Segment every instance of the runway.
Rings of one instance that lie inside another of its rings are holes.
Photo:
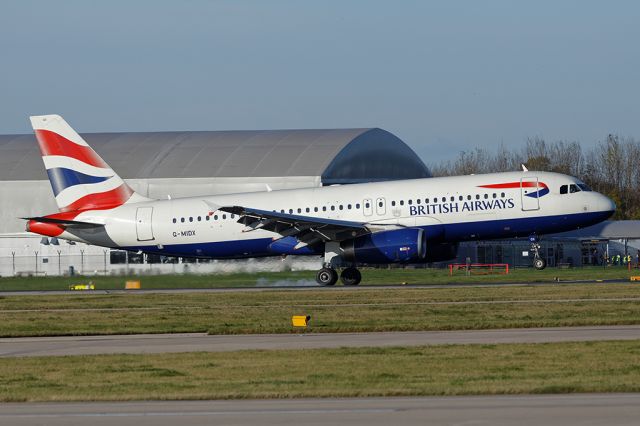
[[[185,426],[208,424],[240,425],[257,424],[264,426],[304,424],[308,426],[334,424],[344,424],[370,426],[386,426],[391,424],[414,425],[548,425],[637,425],[640,417],[640,394],[577,394],[571,395],[464,396],[460,397],[364,398],[332,399],[200,401],[173,401],[114,403],[12,403],[0,405],[0,424],[20,426],[38,424],[75,426],[79,425],[160,426],[179,424]]]
[[[568,327],[454,331],[392,332],[354,333],[265,334],[257,335],[208,335],[204,333],[97,336],[74,336],[31,338],[0,338],[0,357],[53,356],[127,353],[127,354],[195,352],[199,351],[214,352],[245,350],[307,349],[353,347],[421,346],[426,345],[459,344],[538,343],[577,341],[617,340],[633,340],[640,339],[640,325],[624,326]]]

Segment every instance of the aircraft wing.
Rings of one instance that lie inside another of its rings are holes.
[[[334,241],[340,241],[371,233],[366,223],[315,217],[282,213],[239,206],[218,207],[219,210],[240,216],[238,222],[247,226],[246,232],[262,229],[277,233],[285,237],[292,236],[298,239],[304,245],[311,245],[319,242]]]

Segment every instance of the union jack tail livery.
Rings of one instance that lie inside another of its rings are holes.
[[[57,115],[31,116],[31,122],[37,138],[44,163],[55,197],[60,212],[64,212],[111,209],[132,201],[145,201],[144,197],[137,195],[69,125],[61,116]]]

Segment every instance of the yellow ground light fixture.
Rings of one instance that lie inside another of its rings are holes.
[[[311,318],[310,316],[299,315],[295,315],[293,316],[292,317],[292,326],[295,327],[307,327],[309,322]]]
[[[125,290],[132,290],[141,289],[141,282],[139,281],[126,281],[125,286]]]
[[[640,276],[630,276],[630,281],[640,281]]]

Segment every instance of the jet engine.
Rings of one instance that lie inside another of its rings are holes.
[[[369,234],[350,240],[345,241],[341,243],[342,259],[347,262],[376,264],[393,263],[427,263],[444,261],[456,258],[458,244],[428,242],[425,230],[418,228],[407,228],[398,230],[380,232]]]

